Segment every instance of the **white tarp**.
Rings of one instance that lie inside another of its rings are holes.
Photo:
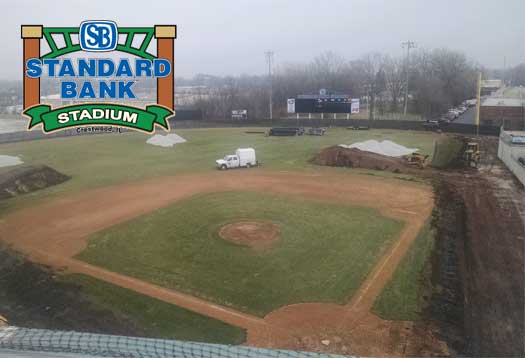
[[[175,144],[182,143],[186,142],[186,140],[178,135],[173,133],[173,134],[164,135],[160,135],[158,134],[151,137],[147,140],[147,143],[153,145],[164,147],[173,147]]]
[[[23,164],[23,161],[22,161],[17,157],[16,156],[0,155],[0,167],[14,166],[16,165]]]
[[[386,140],[379,142],[375,140],[368,140],[363,142],[357,142],[350,145],[346,145],[342,144],[339,146],[346,148],[355,148],[364,151],[372,152],[378,154],[386,156],[395,157],[399,157],[411,154],[419,150],[420,149],[414,148],[408,148],[389,140]]]

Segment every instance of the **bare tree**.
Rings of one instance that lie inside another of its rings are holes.
[[[385,57],[384,71],[385,75],[385,84],[388,95],[390,102],[390,112],[397,112],[399,108],[399,101],[403,98],[403,94],[405,90],[406,82],[404,76],[404,68],[402,60],[398,58]]]
[[[376,100],[380,93],[385,90],[385,74],[384,70],[385,64],[385,57],[379,53],[371,53],[364,56],[359,60],[353,63],[352,66],[357,69],[361,75],[360,81],[367,94],[367,96],[369,103],[369,120],[375,120],[375,114]]]

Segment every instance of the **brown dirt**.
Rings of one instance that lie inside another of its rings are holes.
[[[444,277],[458,277],[460,281],[460,290],[454,289],[455,284],[440,283],[446,295],[447,305],[454,307],[460,300],[461,307],[454,308],[452,320],[457,319],[463,331],[462,354],[476,356],[521,357],[525,355],[525,298],[525,191],[496,156],[497,150],[497,138],[481,137],[475,140],[481,143],[482,161],[479,170],[465,170],[461,172],[443,173],[441,180],[449,191],[450,200],[461,201],[459,229],[454,229],[453,245],[447,249],[458,259],[452,261],[450,255],[445,255],[442,261],[454,263]]]
[[[0,227],[0,238],[27,254],[33,260],[59,268],[65,267],[71,271],[87,274],[106,281],[247,329],[249,345],[277,348],[301,349],[336,353],[384,356],[405,355],[408,346],[414,355],[425,353],[441,354],[447,350],[429,331],[412,324],[384,321],[371,314],[369,309],[432,211],[434,197],[427,186],[409,184],[400,181],[351,175],[310,174],[306,173],[271,173],[260,170],[245,171],[219,172],[203,176],[189,175],[153,179],[143,182],[84,191],[15,212],[2,219]],[[95,232],[141,215],[197,193],[230,190],[263,191],[327,201],[356,204],[378,209],[385,216],[401,220],[406,223],[399,239],[380,260],[347,306],[322,303],[306,303],[284,307],[261,319],[184,294],[84,263],[71,258],[86,247],[86,237]],[[331,342],[327,345],[320,343],[326,339]]]
[[[374,153],[360,150],[355,148],[345,148],[338,146],[333,146],[321,150],[312,160],[313,163],[320,165],[340,167],[360,168],[367,169],[387,171],[398,173],[406,173],[414,170],[414,168],[408,165],[404,159],[400,158],[389,157]]]
[[[239,245],[251,247],[257,250],[264,250],[270,248],[275,241],[278,240],[280,231],[278,226],[275,224],[267,222],[242,221],[239,222],[228,224],[222,227],[219,231],[219,236],[225,240]]]

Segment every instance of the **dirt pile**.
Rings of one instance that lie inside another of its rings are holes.
[[[273,243],[279,238],[279,227],[273,223],[248,221],[243,221],[226,225],[221,228],[218,235],[225,240],[241,245],[251,247],[255,249],[261,250],[270,248]]]
[[[45,165],[25,165],[0,173],[0,200],[39,190],[44,188],[62,183],[71,178]]]
[[[397,173],[407,172],[410,168],[406,163],[404,159],[400,158],[389,157],[374,153],[360,150],[356,148],[346,148],[339,146],[333,146],[324,149],[315,156],[312,160],[313,163],[320,165],[329,166],[344,167],[359,168],[377,170],[389,171]]]

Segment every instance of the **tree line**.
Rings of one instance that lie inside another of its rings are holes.
[[[395,57],[380,53],[370,53],[353,60],[349,60],[331,51],[322,53],[308,63],[283,64],[276,67],[271,79],[273,91],[274,117],[285,117],[287,99],[295,97],[300,94],[317,94],[321,88],[326,88],[332,93],[347,94],[354,98],[360,98],[362,105],[367,104],[370,119],[375,119],[386,113],[403,113],[407,74],[409,86],[408,112],[430,118],[438,116],[449,108],[475,97],[478,73],[484,69],[460,52],[444,49],[425,50],[421,49],[412,53],[408,64],[405,56]],[[247,109],[251,118],[269,118],[269,96],[270,80],[269,76],[251,76],[247,75],[219,77],[200,74],[190,79],[177,79],[177,85],[189,85],[206,87],[202,94],[197,96],[194,106],[202,110],[207,119],[230,119],[232,109]]]

